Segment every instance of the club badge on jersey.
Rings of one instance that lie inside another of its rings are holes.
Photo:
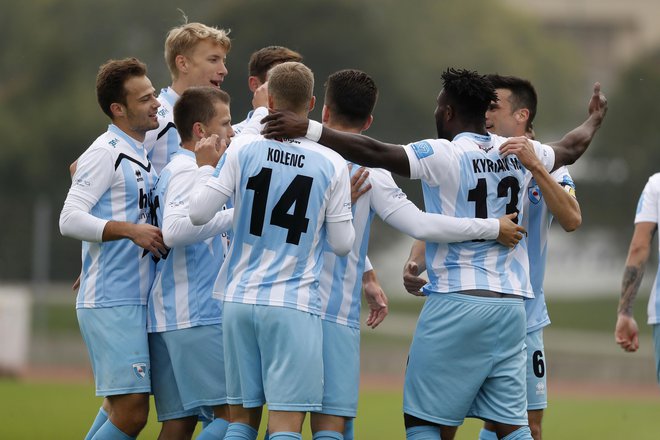
[[[539,187],[534,181],[533,183],[528,189],[528,197],[531,203],[533,204],[537,204],[541,201],[542,197],[542,195]]]

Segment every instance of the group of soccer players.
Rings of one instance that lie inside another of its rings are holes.
[[[378,92],[370,76],[357,70],[341,70],[327,78],[321,124],[306,118],[315,104],[313,75],[296,52],[272,45],[254,53],[249,64],[253,109],[244,122],[231,126],[230,98],[220,87],[227,72],[224,62],[232,44],[224,30],[192,22],[170,30],[164,52],[173,82],[156,98],[143,63],[135,59],[112,60],[102,66],[97,77],[98,104],[111,120],[110,127],[78,158],[60,220],[62,234],[82,240],[83,250],[77,314],[94,372],[97,395],[106,397],[86,439],[134,439],[147,422],[149,392],[154,395],[162,438],[190,438],[199,419],[205,422],[199,439],[256,439],[264,403],[268,405],[268,434],[271,439],[299,439],[305,414],[310,412],[314,440],[353,438],[352,422],[358,411],[360,296],[363,289],[370,310],[366,325],[377,326],[387,315],[387,300],[366,257],[372,215],[419,240],[404,268],[404,284],[411,293],[427,295],[411,347],[404,389],[404,417],[408,439],[452,438],[465,417],[478,417],[488,422],[479,438],[529,439],[540,439],[542,410],[547,406],[542,328],[549,323],[542,292],[547,233],[553,214],[567,231],[581,223],[573,182],[563,165],[572,163],[584,152],[606,114],[606,102],[597,85],[589,105],[589,119],[550,146],[531,140],[537,98],[529,81],[448,68],[444,74],[435,114],[438,137],[401,146],[383,143],[359,134],[370,126]],[[387,171],[422,180],[426,213],[411,204]],[[346,160],[375,168],[348,167]],[[418,276],[426,268],[430,282]]]

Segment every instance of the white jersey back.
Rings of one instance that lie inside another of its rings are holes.
[[[526,240],[530,267],[530,276],[534,298],[524,302],[527,316],[527,332],[531,333],[550,324],[550,321],[545,300],[543,286],[546,266],[548,233],[552,222],[553,216],[546,204],[540,189],[533,177],[528,184],[523,202],[524,215],[522,225],[528,232]],[[575,194],[575,185],[566,167],[563,166],[551,173],[551,177],[567,191],[573,195]]]
[[[229,252],[216,283],[215,294],[226,301],[287,307],[319,314],[321,309],[318,288],[318,281],[322,263],[321,254],[325,239],[325,223],[351,220],[350,185],[346,163],[339,155],[324,147],[302,138],[282,141],[267,140],[261,136],[244,135],[233,141],[207,185],[229,196],[234,196],[234,211],[233,234]]]
[[[500,157],[499,146],[508,139],[493,135],[479,135],[472,133],[460,133],[452,141],[433,139],[418,142],[404,146],[410,162],[411,178],[421,178],[426,210],[433,213],[440,213],[456,217],[485,218],[497,218],[516,211],[523,217],[522,201],[525,181],[528,172],[515,156]],[[529,276],[529,264],[526,245],[523,241],[511,250],[494,241],[474,241],[455,243],[426,243],[426,257],[429,282],[424,288],[425,293],[447,293],[475,289],[481,289],[533,298]],[[551,147],[533,141],[535,151],[548,170],[554,165],[554,153]]]
[[[660,215],[660,173],[656,173],[650,177],[639,199],[635,219],[635,223],[648,222],[659,224]],[[660,286],[660,262],[653,285],[647,308],[648,316],[648,324],[652,325],[660,323],[660,300],[659,296]]]
[[[187,246],[176,246],[170,249],[167,255],[158,262],[155,279],[149,296],[148,309],[148,332],[158,332],[221,323],[221,302],[212,297],[213,286],[227,251],[227,234],[221,234]],[[153,203],[157,220],[157,225],[162,227],[164,217],[178,211],[187,217],[188,207],[188,198],[194,185],[194,178],[198,169],[193,152],[180,148],[162,172],[157,182],[153,195]]]
[[[151,130],[146,135],[144,144],[150,161],[158,174],[160,174],[162,170],[169,162],[172,155],[176,153],[180,145],[180,139],[173,120],[173,108],[180,96],[170,87],[161,90],[158,100],[161,105],[157,111],[159,126],[157,129]]]
[[[70,191],[94,203],[90,213],[97,218],[141,224],[151,222],[150,197],[157,176],[147,158],[143,145],[130,137],[114,125],[110,125],[107,132],[98,137],[93,143],[79,158]],[[128,239],[95,243],[82,241],[82,269],[81,282],[76,303],[77,308],[109,307],[123,305],[145,305],[154,273],[155,264],[150,253],[141,248]]]
[[[355,233],[355,239],[351,252],[344,257],[340,257],[333,253],[326,243],[323,255],[323,267],[321,275],[319,288],[322,302],[322,319],[356,328],[360,327],[360,312],[362,285],[362,276],[364,269],[369,240],[370,228],[374,213],[384,219],[404,205],[411,204],[404,192],[397,186],[390,173],[381,169],[369,169],[369,175],[364,185],[371,184],[372,188],[358,199],[352,208]],[[352,168],[352,174],[358,171],[359,167],[355,164]]]

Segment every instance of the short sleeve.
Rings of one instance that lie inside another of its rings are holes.
[[[351,204],[351,193],[349,173],[347,166],[339,166],[330,190],[325,216],[325,222],[340,222],[352,219]]]
[[[639,199],[635,219],[635,223],[646,222],[658,223],[658,213],[659,207],[658,207],[660,187],[660,174],[654,174],[648,181]]]
[[[440,139],[436,140],[424,140],[409,144],[404,146],[410,165],[410,179],[420,179],[433,186],[437,186],[440,182],[439,178],[443,170],[451,166],[456,160],[455,156],[452,154],[453,150],[450,142]]]

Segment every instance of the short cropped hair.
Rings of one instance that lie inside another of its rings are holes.
[[[171,75],[173,79],[177,79],[179,74],[176,64],[176,57],[179,55],[189,55],[200,41],[205,40],[210,40],[221,46],[228,53],[232,45],[229,36],[230,30],[220,29],[202,24],[202,23],[193,22],[184,24],[173,28],[168,32],[165,43],[164,57]]]
[[[284,109],[294,111],[306,110],[313,95],[314,81],[313,73],[308,67],[301,63],[297,62],[285,62],[272,68],[269,75],[268,86],[268,93],[273,98],[274,104],[277,109]]]
[[[463,69],[458,69],[448,68],[442,75],[444,93],[447,97],[449,102],[454,109],[458,118],[465,122],[479,123],[485,120],[485,114],[492,100],[493,101],[498,99],[494,88],[491,82],[487,77],[476,72]]]
[[[193,137],[193,125],[198,122],[206,124],[216,116],[216,111],[215,106],[218,101],[228,105],[230,104],[230,98],[229,94],[215,87],[205,86],[200,87],[191,87],[186,89],[177,101],[173,109],[173,116],[174,122],[182,142],[189,142]]]
[[[538,100],[536,90],[530,81],[514,76],[505,76],[497,74],[491,74],[487,75],[495,89],[506,89],[511,91],[511,102],[512,110],[527,109],[529,112],[529,117],[527,121],[527,130],[532,128],[537,109],[537,102]]]
[[[146,76],[147,72],[146,64],[132,57],[119,60],[109,60],[100,67],[96,79],[96,86],[97,100],[103,112],[113,120],[113,115],[110,109],[111,104],[116,103],[126,105],[127,91],[124,84],[133,77],[139,77]]]
[[[282,46],[267,46],[253,53],[250,58],[248,65],[248,70],[249,76],[254,76],[258,78],[261,83],[265,83],[267,78],[267,72],[275,65],[291,61],[300,62],[304,61],[302,55],[297,52]]]
[[[351,127],[360,127],[368,120],[372,113],[375,106],[378,94],[378,90],[372,78],[367,74],[361,71],[352,69],[346,69],[334,73],[329,76],[325,84],[325,104],[331,112],[332,116],[342,124]]]

